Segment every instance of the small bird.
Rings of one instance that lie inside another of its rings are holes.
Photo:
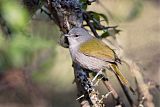
[[[69,48],[71,55],[72,58],[74,62],[79,64],[81,67],[98,73],[99,72],[103,69],[108,68],[106,69],[111,69],[118,77],[123,85],[127,86],[132,92],[134,91],[131,87],[128,81],[122,74],[119,69],[117,64],[121,62],[114,51],[115,50],[113,50],[99,39],[96,38],[89,34],[87,30],[83,28],[79,28],[75,27],[70,30],[68,34],[64,35],[68,38],[69,44]]]

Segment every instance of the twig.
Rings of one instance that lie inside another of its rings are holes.
[[[55,20],[51,13],[50,12],[46,10],[48,8],[44,6],[46,5],[43,6],[40,8],[42,13],[43,11],[51,20]],[[44,9],[44,8],[45,8],[46,9]]]
[[[57,13],[55,9],[56,8],[53,8],[52,4],[52,0],[45,0],[47,1],[47,5],[49,10],[51,14],[51,17],[53,14],[54,20],[53,20],[60,28],[61,26],[60,25],[60,21]]]
[[[102,102],[105,97],[106,100],[111,93],[112,95],[112,91],[108,92],[107,94],[103,95],[102,94],[102,98],[98,101],[101,102]]]
[[[124,103],[121,101],[119,96],[118,95],[118,94],[112,86],[110,82],[107,80],[106,81],[102,81],[105,86],[109,91],[109,92],[113,92],[112,93],[113,98],[116,100],[116,105],[123,105],[121,106],[125,107]]]
[[[149,89],[147,85],[145,84],[142,76],[140,72],[140,68],[135,64],[137,63],[135,63],[129,59],[127,58],[125,58],[125,60],[129,65],[131,72],[135,73],[134,74],[133,76],[134,76],[137,82],[138,91],[137,89],[138,93],[139,91],[139,96],[143,96],[142,97],[144,96],[145,99],[144,104],[146,107],[154,107],[153,101],[152,100],[153,98],[149,91]]]
[[[88,25],[95,36],[95,37],[100,38],[100,37],[96,31],[96,30],[93,25],[90,21],[89,19],[89,15],[85,12],[83,12],[83,15],[84,19]]]

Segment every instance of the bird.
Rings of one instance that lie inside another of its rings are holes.
[[[123,75],[120,71],[118,67],[118,64],[122,62],[121,61],[116,54],[113,49],[112,49],[106,44],[101,40],[93,36],[84,28],[78,27],[74,27],[65,35],[68,39],[69,45],[69,50],[72,58],[74,62],[78,64],[83,68],[87,69],[94,72],[98,73],[104,69],[111,69],[118,77],[123,85],[127,87],[133,92],[134,92],[133,88],[130,85],[128,81]]]

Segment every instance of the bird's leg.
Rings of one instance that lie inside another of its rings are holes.
[[[103,69],[101,69],[92,80],[91,82],[94,82],[100,74],[102,74]]]
[[[97,80],[97,82],[92,86],[98,86],[99,82],[105,77],[103,75],[101,78]]]

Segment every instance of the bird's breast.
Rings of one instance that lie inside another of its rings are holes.
[[[102,69],[106,68],[107,65],[105,61],[98,59],[94,57],[88,56],[82,53],[78,50],[78,48],[75,49],[75,47],[73,48],[74,47],[70,47],[70,51],[73,61],[79,64],[84,68],[94,71],[98,71]]]

